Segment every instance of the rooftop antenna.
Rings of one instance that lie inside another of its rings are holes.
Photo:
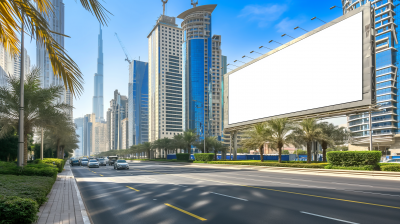
[[[161,0],[163,3],[163,15],[165,15],[165,6],[168,1],[169,0]]]
[[[197,5],[198,3],[198,0],[191,0],[191,6],[192,4],[194,9]]]

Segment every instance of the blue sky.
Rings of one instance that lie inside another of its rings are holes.
[[[273,48],[280,46],[274,43],[268,43],[271,39],[284,43],[289,41],[290,37],[280,37],[285,33],[295,38],[305,33],[301,30],[293,30],[297,25],[307,30],[312,30],[324,24],[317,20],[311,21],[310,19],[315,16],[328,22],[342,15],[341,8],[329,10],[331,6],[336,5],[341,6],[341,0],[326,0],[322,1],[310,0],[210,0],[199,0],[199,5],[217,4],[212,20],[213,26],[212,34],[222,35],[222,54],[228,56],[228,64],[248,54],[252,49],[266,54],[267,50],[257,50],[261,45]],[[103,27],[104,61],[104,112],[106,113],[113,95],[114,90],[118,89],[122,95],[128,95],[128,63],[124,60],[125,56],[114,33],[116,32],[124,44],[132,59],[140,59],[148,62],[147,37],[158,17],[162,14],[162,0],[105,0],[104,6],[113,14],[110,18],[107,26]],[[99,25],[96,19],[88,12],[83,9],[80,4],[75,1],[65,0],[65,33],[72,38],[65,38],[65,47],[69,54],[79,66],[84,76],[84,92],[79,98],[74,100],[74,118],[79,117],[92,112],[93,78],[96,71],[97,51],[97,36],[99,32]],[[166,15],[175,17],[184,11],[192,7],[189,0],[169,0],[166,7]],[[36,47],[34,43],[27,43],[28,54],[31,58],[31,64],[36,64]],[[335,120],[335,124],[342,124],[346,122],[345,118]],[[177,18],[177,22],[180,27],[181,20]]]

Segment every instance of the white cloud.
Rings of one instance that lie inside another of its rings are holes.
[[[270,22],[277,20],[287,9],[287,5],[274,4],[274,5],[263,6],[259,5],[248,5],[243,8],[239,16],[240,17],[248,18],[251,21],[258,21],[258,25],[262,27],[264,27],[270,24]]]
[[[280,22],[276,25],[275,26],[276,30],[277,28],[277,32],[281,32],[285,33],[289,31],[293,31],[294,27],[301,25],[304,21],[305,23],[305,18],[301,18],[291,19],[288,17],[286,17]]]

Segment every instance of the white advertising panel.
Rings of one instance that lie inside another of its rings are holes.
[[[297,42],[234,72],[229,75],[229,115],[228,123],[233,124],[297,112],[363,100],[363,16],[362,11],[354,15]]]

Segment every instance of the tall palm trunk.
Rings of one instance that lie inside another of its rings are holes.
[[[280,163],[283,161],[281,160],[282,154],[282,148],[280,148],[282,147],[278,148],[278,154],[279,152],[278,161]]]
[[[311,142],[307,142],[307,163],[311,163]]]
[[[261,162],[264,162],[264,158],[263,155],[264,151],[263,153],[264,148],[264,144],[262,144],[259,149],[260,153],[260,158]]]
[[[323,162],[326,162],[327,161],[326,154],[327,144],[325,142],[322,144],[323,154]]]

